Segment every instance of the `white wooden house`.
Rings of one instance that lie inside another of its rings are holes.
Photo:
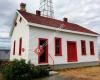
[[[25,8],[25,4],[21,4],[21,9],[16,11],[16,14],[12,28],[10,33],[11,37],[11,47],[10,60],[17,59],[25,59],[27,63],[27,61],[31,61],[32,64],[37,65],[54,65],[59,68],[64,67],[69,67],[84,66],[88,66],[97,65],[98,63],[98,58],[97,43],[97,38],[98,34],[92,31],[82,27],[79,25],[72,23],[68,22],[67,18],[64,18],[63,21],[58,20],[45,17],[41,16],[41,12],[40,11],[36,11],[36,14],[34,14],[27,12]]]

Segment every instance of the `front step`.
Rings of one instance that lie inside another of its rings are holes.
[[[52,76],[53,75],[55,75],[59,73],[56,71],[51,71],[48,73]]]
[[[49,71],[52,71],[52,67],[48,64],[49,65],[38,65],[41,67],[45,68]]]

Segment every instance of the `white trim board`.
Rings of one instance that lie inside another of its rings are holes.
[[[39,24],[34,23],[30,23],[29,21],[28,25],[32,26],[36,26],[36,27],[48,29],[53,30],[54,30],[58,31],[56,30],[60,31],[70,33],[78,34],[91,36],[97,37],[99,35],[87,33],[75,31],[67,30],[63,29],[59,28],[61,29],[58,28],[47,26]]]

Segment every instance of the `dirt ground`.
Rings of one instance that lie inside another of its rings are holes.
[[[91,67],[83,68],[75,69],[71,69],[61,70],[59,74],[65,78],[67,80],[100,80],[100,66],[95,66],[97,67]]]
[[[1,73],[0,74],[0,80],[3,80]]]
[[[47,77],[47,78],[38,79],[39,80],[100,80],[100,66],[97,66],[93,67],[89,67],[74,69],[67,69],[59,71],[57,72],[60,72],[56,75]],[[0,80],[3,80],[2,77],[1,73],[0,76]],[[36,80],[37,80],[37,79],[36,79]]]

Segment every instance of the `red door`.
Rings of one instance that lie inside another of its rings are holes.
[[[38,63],[48,63],[48,40],[43,38],[39,38],[39,43],[38,47],[42,46],[41,47],[43,48],[43,51],[41,55],[38,55]]]
[[[68,59],[67,61],[70,62],[77,62],[77,49],[76,42],[72,41],[68,41],[67,43],[67,47]]]

